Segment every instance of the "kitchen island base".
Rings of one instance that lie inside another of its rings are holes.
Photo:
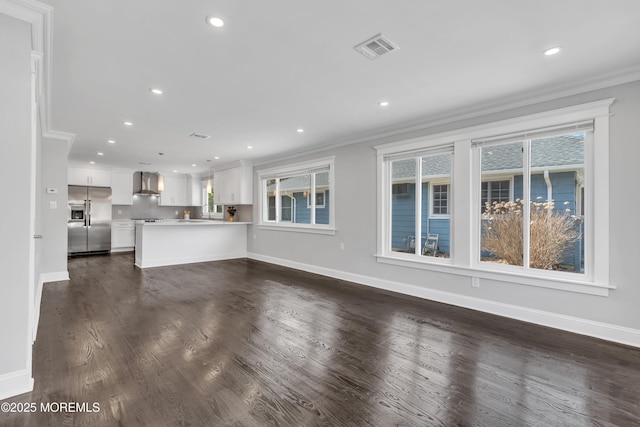
[[[247,223],[215,221],[197,221],[183,222],[173,221],[175,222],[136,223],[135,265],[140,268],[144,268],[212,261],[239,258],[245,258],[247,254]]]

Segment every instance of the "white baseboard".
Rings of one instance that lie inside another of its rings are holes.
[[[0,400],[15,396],[32,391],[33,390],[34,380],[26,370],[22,370],[0,375]]]
[[[409,284],[372,277],[268,256],[255,253],[249,253],[248,258],[288,267],[364,285],[400,293],[438,302],[454,305],[540,325],[606,340],[640,348],[640,330],[559,314],[508,304],[431,289]]]
[[[111,249],[111,253],[130,252],[134,252],[134,247],[124,247],[122,248],[113,248]]]
[[[68,271],[58,271],[60,272],[41,273],[41,281],[44,283],[52,282],[69,280],[69,275]]]

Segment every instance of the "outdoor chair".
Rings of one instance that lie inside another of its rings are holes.
[[[439,235],[437,234],[428,234],[422,251],[422,255],[430,255],[435,257],[437,252],[438,246],[438,241]]]

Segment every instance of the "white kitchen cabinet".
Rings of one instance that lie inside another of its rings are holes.
[[[132,205],[133,197],[132,198],[133,188],[133,172],[112,172],[112,205]]]
[[[187,179],[187,206],[202,206],[202,185],[199,177],[193,176],[189,176]]]
[[[134,249],[135,245],[135,225],[133,221],[119,221],[116,220],[112,221],[111,236],[111,244],[112,252],[129,251]]]
[[[240,162],[240,166],[230,168],[217,171],[214,171],[214,178],[213,182],[214,192],[214,200],[216,204],[231,205],[235,204],[244,205],[253,203],[253,168],[251,164],[244,162]]]
[[[164,184],[164,189],[161,193],[161,196],[159,200],[159,206],[189,206],[187,202],[187,179],[183,176],[163,176]]]
[[[112,183],[111,171],[95,169],[75,168],[68,168],[68,185],[81,185],[103,187],[111,187]]]

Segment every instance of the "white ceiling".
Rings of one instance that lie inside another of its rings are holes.
[[[68,158],[73,162],[157,171],[201,172],[216,164],[241,159],[254,160],[362,139],[373,135],[516,100],[556,94],[604,81],[630,80],[640,75],[640,1],[636,0],[465,0],[447,1],[405,0],[398,2],[376,0],[320,1],[280,0],[163,1],[151,0],[124,1],[44,0],[54,7],[51,128],[55,130],[77,134]],[[381,32],[400,48],[371,62],[353,50],[355,45]],[[224,18],[226,26],[215,29],[204,21],[208,14]],[[541,51],[556,44],[565,47],[559,55],[545,58]],[[194,131],[212,136],[207,141],[188,137]],[[161,97],[150,93],[151,86],[165,90]],[[391,103],[386,109],[377,105],[383,98]],[[130,129],[122,124],[126,119],[135,123]]]

